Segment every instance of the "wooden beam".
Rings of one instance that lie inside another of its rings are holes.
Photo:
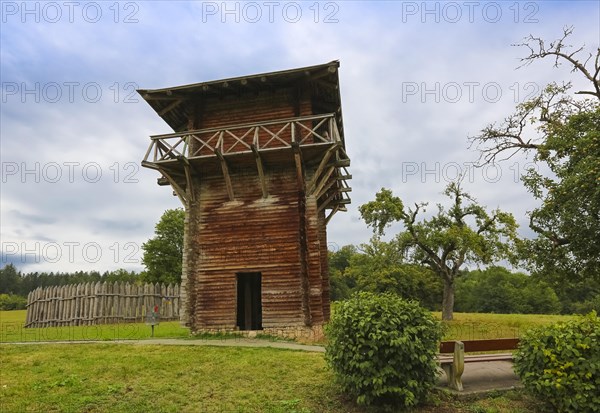
[[[336,72],[337,68],[333,66],[329,67],[313,73],[310,76],[311,80],[317,80],[330,75]]]
[[[304,195],[306,193],[306,189],[304,177],[304,173],[302,165],[302,159],[300,150],[300,146],[298,142],[292,142],[291,146],[294,153],[294,158],[296,169],[296,173],[298,185],[299,188]]]
[[[186,119],[185,123],[182,124],[178,126],[175,130],[176,132],[180,132],[189,130],[188,126],[188,122]]]
[[[251,149],[254,154],[256,162],[262,193],[263,198],[266,199],[268,196],[268,190],[266,180],[265,180],[263,164],[260,154],[258,150],[254,144],[252,144]]]
[[[300,232],[299,236],[301,277],[302,305],[304,323],[307,327],[312,325],[312,319],[310,309],[310,296],[309,267],[308,262],[309,258],[307,236],[306,200],[306,189],[300,147],[298,142],[292,142],[291,146],[293,151],[298,185],[298,208],[300,219],[299,226]]]
[[[159,167],[154,163],[146,161],[142,161],[141,164],[144,167],[152,169],[159,170]]]
[[[308,194],[312,194],[315,187],[319,178],[333,153],[338,150],[341,145],[338,143],[336,143],[326,151],[313,177],[308,185]]]
[[[219,159],[221,164],[222,171],[224,176],[226,186],[229,198],[230,201],[234,201],[234,194],[230,176],[227,163],[219,149],[215,149],[214,151],[216,155]]]
[[[318,212],[320,213],[323,209],[327,208],[333,198],[339,194],[336,192],[334,192],[328,196],[320,205],[318,208]]]
[[[334,180],[330,180],[331,175],[332,175],[336,168],[334,167],[330,167],[327,172],[321,180],[320,180],[319,184],[314,190],[311,194],[315,195],[317,199],[323,194],[323,189],[326,184],[328,184],[328,189],[334,183],[338,181]]]
[[[320,193],[316,194],[320,197],[319,198],[326,194],[336,182],[337,181],[332,181],[326,185]],[[339,191],[336,189],[333,190],[333,195],[335,196],[339,195]],[[330,200],[331,196],[327,198],[328,202]]]
[[[183,156],[178,156],[178,160],[182,162],[184,166],[185,175],[186,181],[186,189],[189,201],[195,201],[195,196],[192,177],[191,172],[192,167],[189,162],[187,158]]]
[[[339,209],[339,207],[337,206],[335,206],[330,213],[325,219],[325,225],[327,225],[333,216]]]
[[[179,100],[176,100],[164,108],[159,112],[158,111],[159,116],[163,116],[167,113],[174,109],[181,104],[183,100],[181,99],[177,99]]]
[[[143,97],[146,101],[155,100],[178,100],[182,98],[181,96],[170,96],[172,95],[167,96],[155,94],[149,94],[147,93],[143,95]]]
[[[337,160],[334,165],[337,167],[346,167],[350,166],[350,159],[339,159],[341,160]]]
[[[187,199],[185,190],[170,176],[167,172],[162,169],[158,169],[161,173],[169,182],[184,206],[187,205]]]

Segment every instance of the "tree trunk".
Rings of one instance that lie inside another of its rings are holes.
[[[454,298],[455,288],[453,280],[451,281],[444,279],[443,301],[442,304],[442,320],[447,321],[453,320],[453,316]]]

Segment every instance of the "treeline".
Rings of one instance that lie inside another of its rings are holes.
[[[38,272],[22,273],[11,263],[0,269],[0,294],[12,297],[15,296],[26,297],[30,291],[32,291],[39,287],[59,286],[63,285],[84,283],[91,282],[126,282],[134,283],[141,280],[141,275],[135,272],[122,269],[101,273],[97,271],[77,271],[72,273],[62,272]],[[3,297],[4,303],[9,298]]]
[[[564,284],[518,272],[512,272],[502,267],[494,266],[483,270],[462,271],[455,283],[455,310],[459,312],[494,313],[557,314],[587,313],[593,310],[600,312],[600,282],[589,280],[585,282]],[[431,270],[424,266],[403,263],[402,254],[395,243],[372,240],[369,244],[364,244],[359,247],[347,245],[334,252],[330,252],[329,260],[331,289],[331,297],[334,301],[346,299],[355,291],[385,292],[392,291],[405,298],[419,301],[422,306],[439,312],[443,288],[441,280]]]

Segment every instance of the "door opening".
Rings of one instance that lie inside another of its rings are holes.
[[[262,330],[262,314],[261,291],[261,272],[255,272],[253,273],[237,273],[237,325],[240,330]]]

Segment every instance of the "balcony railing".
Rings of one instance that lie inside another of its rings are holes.
[[[334,113],[321,115],[308,116],[279,120],[197,130],[151,136],[151,143],[145,155],[143,163],[158,163],[178,159],[182,157],[190,159],[237,153],[274,150],[291,147],[295,142],[302,147],[342,143]]]

